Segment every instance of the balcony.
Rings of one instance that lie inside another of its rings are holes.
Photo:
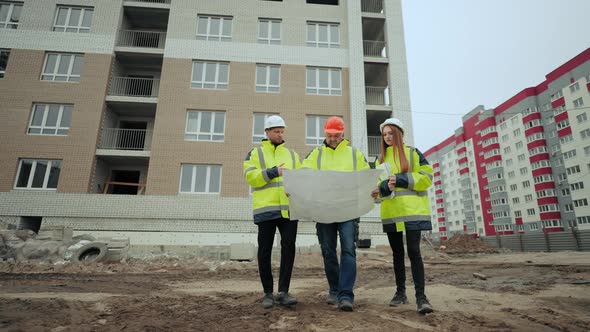
[[[375,58],[386,59],[387,57],[386,49],[386,45],[385,41],[365,40],[363,42],[363,52],[365,57],[370,57]]]
[[[361,0],[361,12],[365,13],[382,14],[384,13],[383,2],[383,0]]]
[[[150,151],[152,134],[152,130],[140,129],[114,128],[103,128],[97,150],[96,154],[100,156],[127,157],[150,158]]]
[[[389,89],[388,87],[366,86],[365,90],[366,94],[366,105],[389,106],[390,106]]]
[[[147,78],[123,77],[112,77],[109,86],[107,100],[113,102],[150,103],[156,104],[159,90],[159,79]]]
[[[132,7],[141,8],[148,8],[161,9],[165,9],[169,10],[170,8],[171,0],[124,0],[123,3],[124,6],[134,8]]]
[[[117,42],[117,51],[123,51],[144,52],[158,54],[163,54],[166,38],[166,31],[152,31],[130,30],[123,30],[119,32],[119,36]]]

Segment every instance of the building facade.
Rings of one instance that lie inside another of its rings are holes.
[[[590,195],[590,124],[588,120],[590,97],[590,48],[546,75],[546,80],[535,87],[526,88],[494,109],[489,109],[479,106],[463,117],[463,126],[447,139],[428,150],[425,154],[435,169],[434,186],[430,189],[432,213],[436,225],[434,235],[444,240],[454,233],[466,233],[476,236],[482,236],[542,232],[558,232],[573,229],[590,229],[590,207],[587,202]]]
[[[346,137],[369,157],[378,155],[379,123],[394,114],[411,127],[411,119],[401,6],[401,0],[293,0],[275,1],[253,0],[62,0],[27,0],[23,1],[0,1],[0,166],[0,218],[7,224],[36,228],[51,225],[66,225],[76,230],[110,236],[124,236],[151,244],[212,244],[253,241],[256,230],[251,222],[250,191],[242,176],[242,162],[248,151],[264,138],[264,118],[277,113],[287,121],[286,143],[303,156],[323,141],[323,123],[328,116],[342,116],[347,124]],[[380,234],[377,211],[371,213],[363,230],[369,234]],[[312,239],[315,233],[312,223],[301,226],[301,233]]]

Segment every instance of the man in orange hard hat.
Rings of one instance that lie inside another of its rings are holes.
[[[356,223],[360,220],[358,218],[329,224],[316,223],[317,234],[324,261],[324,267],[329,286],[327,304],[338,304],[341,311],[353,311],[354,295],[353,290],[356,278],[356,249],[355,245]],[[353,172],[370,168],[363,154],[359,149],[349,146],[349,141],[345,139],[343,133],[345,129],[344,121],[339,116],[332,116],[327,119],[324,127],[325,139],[322,145],[313,149],[302,163],[302,168],[308,168],[318,170],[325,170],[345,172]],[[337,246],[338,236],[340,234],[341,257],[339,264],[336,250]]]

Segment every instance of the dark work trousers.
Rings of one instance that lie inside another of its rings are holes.
[[[281,218],[258,223],[258,254],[257,252],[259,273],[264,292],[269,293],[273,293],[273,279],[271,261],[271,257],[275,233],[278,227],[281,237],[281,257],[279,277],[279,292],[288,292],[293,268],[296,250],[295,242],[296,242],[297,227],[298,223],[284,218]]]
[[[424,266],[420,250],[421,230],[406,230],[406,238],[408,254],[411,264],[412,275],[415,287],[415,291],[416,297],[424,296],[425,288],[425,279]],[[403,237],[403,232],[388,232],[387,235],[393,254],[393,260],[395,279],[397,290],[397,292],[405,293],[405,283],[406,279]]]

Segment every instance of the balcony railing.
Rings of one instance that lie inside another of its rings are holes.
[[[102,132],[101,141],[99,145],[100,149],[129,150],[144,151],[148,151],[150,147],[146,143],[146,136],[151,136],[151,131],[144,129],[132,129],[110,128],[103,128]]]
[[[143,31],[133,30],[123,30],[119,32],[119,37],[117,42],[117,46],[130,47],[140,47],[147,48],[164,49],[166,37],[166,32]]]
[[[140,78],[124,77],[112,77],[109,86],[109,95],[114,96],[150,97],[157,97],[159,88],[159,79]]]
[[[361,12],[378,13],[383,13],[383,0],[361,0]]]
[[[363,46],[364,56],[375,57],[380,57],[385,58],[387,57],[386,50],[386,43],[383,41],[378,41],[364,40],[363,42]]]
[[[372,157],[374,156],[377,157],[381,154],[381,136],[368,136],[368,155]]]
[[[166,4],[170,4],[171,2],[171,0],[125,0],[123,1],[134,2],[142,2],[151,3]]]
[[[366,105],[383,105],[390,106],[389,93],[389,87],[378,87],[366,86]]]

